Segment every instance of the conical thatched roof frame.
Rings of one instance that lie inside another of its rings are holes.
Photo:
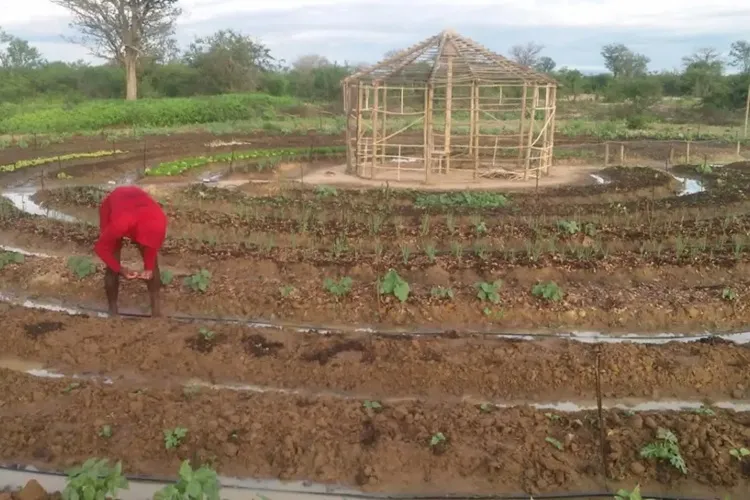
[[[452,30],[448,29],[400,52],[364,70],[351,75],[345,79],[344,83],[356,81],[373,82],[396,85],[418,84],[427,82],[435,84],[445,83],[447,79],[447,60],[452,59],[452,82],[457,83],[473,81],[479,83],[522,82],[557,85],[556,81],[548,75],[538,72],[514,62],[459,34]]]

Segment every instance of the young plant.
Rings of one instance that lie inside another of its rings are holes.
[[[157,492],[154,496],[154,500],[219,500],[220,485],[217,474],[213,469],[203,466],[194,471],[190,465],[189,460],[185,460],[181,465],[179,472],[179,479],[175,484],[167,486]]]
[[[213,340],[216,336],[215,332],[204,327],[199,328],[199,334],[200,336],[204,341],[209,342]]]
[[[83,279],[95,273],[96,271],[96,266],[93,260],[87,256],[70,256],[67,262],[68,269],[76,275],[79,279]]]
[[[562,300],[564,294],[562,289],[554,282],[547,282],[545,283],[537,283],[532,289],[532,294],[534,297],[541,298],[548,301],[554,301],[556,302]]]
[[[179,447],[183,440],[186,436],[188,431],[186,428],[178,427],[172,429],[166,429],[163,431],[164,435],[165,447],[167,450]]]
[[[445,436],[442,432],[438,432],[431,437],[430,442],[430,446],[434,448],[440,445],[444,445],[446,441],[447,440]]]
[[[363,402],[363,407],[366,409],[372,410],[378,412],[376,411],[381,411],[383,407],[381,403],[377,401],[373,401],[367,400]]]
[[[162,285],[167,286],[173,282],[174,277],[174,273],[170,270],[161,270],[160,273],[160,280]]]
[[[390,269],[379,285],[379,294],[392,295],[399,299],[402,303],[406,301],[410,292],[410,288],[408,283],[400,277],[394,269]]]
[[[202,269],[194,274],[185,278],[185,284],[194,291],[202,293],[206,292],[210,283],[211,278],[211,274],[207,269]]]
[[[103,500],[117,497],[118,490],[129,488],[127,479],[122,474],[122,467],[120,461],[113,467],[108,467],[108,459],[101,459],[91,458],[82,465],[69,471],[66,486],[62,493],[63,500]]]
[[[327,277],[324,281],[324,288],[329,292],[337,297],[342,297],[349,294],[351,290],[353,282],[352,278],[345,276],[337,281]]]
[[[431,289],[431,296],[440,299],[454,299],[454,293],[451,288],[442,287],[438,286]]]
[[[107,439],[111,437],[113,433],[112,427],[109,425],[103,425],[100,429],[98,433],[99,436],[104,438]]]
[[[424,251],[430,263],[434,263],[436,258],[437,252],[437,251],[436,247],[432,244],[428,244],[424,246]]]
[[[657,433],[657,440],[643,447],[640,452],[641,457],[646,458],[668,461],[672,466],[683,474],[687,475],[687,468],[684,460],[681,455],[677,438],[672,431],[662,428],[658,428]]]
[[[321,199],[325,198],[334,197],[338,196],[338,192],[336,188],[331,186],[320,185],[316,187],[315,192],[316,196]]]
[[[550,437],[545,437],[545,441],[561,451],[563,451],[563,447],[562,443],[558,440],[554,438]]]
[[[746,448],[734,448],[729,451],[729,454],[736,459],[741,462],[747,457],[750,456],[750,450]]]
[[[492,283],[483,282],[479,282],[474,285],[477,290],[477,296],[481,302],[488,301],[494,304],[500,303],[500,297],[498,291],[502,286],[502,280],[497,280]]]
[[[726,301],[731,302],[735,301],[737,299],[737,295],[735,291],[730,288],[724,288],[722,292],[722,299]]]
[[[0,255],[0,270],[1,270],[8,265],[13,264],[20,264],[24,262],[24,255],[16,252],[2,252]]]
[[[644,500],[641,494],[640,489],[640,485],[636,485],[632,491],[628,491],[624,489],[620,489],[615,495],[614,500]]]
[[[279,291],[280,293],[283,298],[287,298],[291,296],[294,292],[295,290],[294,286],[290,285],[285,285],[281,287],[280,286]]]
[[[580,225],[575,221],[561,220],[557,222],[557,227],[560,231],[565,233],[569,235],[573,235],[578,234],[581,230]]]

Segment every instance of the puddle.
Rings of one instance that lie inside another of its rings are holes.
[[[0,302],[4,302],[31,309],[40,309],[55,312],[63,312],[72,315],[95,315],[99,317],[109,317],[106,313],[95,311],[88,311],[81,309],[62,305],[44,301],[37,301],[29,299],[22,299],[0,291]]]
[[[683,187],[678,196],[682,196],[694,194],[704,192],[705,188],[702,182],[696,179],[675,176],[673,175],[674,178],[683,184]]]
[[[594,179],[597,184],[607,184],[611,183],[611,180],[606,179],[596,174],[590,174],[590,176]]]
[[[5,245],[0,245],[0,250],[17,253],[22,255],[29,256],[47,258],[51,257],[51,255],[43,253],[38,252],[34,252],[26,250],[16,247]]]
[[[9,192],[3,192],[2,196],[11,201],[15,208],[29,214],[43,216],[48,218],[65,222],[77,222],[76,218],[58,211],[45,208],[33,201],[32,197],[36,192],[36,190],[28,192],[15,191]]]

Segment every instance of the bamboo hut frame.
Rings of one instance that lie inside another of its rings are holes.
[[[480,178],[500,175],[511,178],[526,179],[548,173],[553,161],[557,82],[549,76],[517,64],[450,30],[446,30],[371,67],[345,78],[342,82],[346,118],[347,172],[366,178],[386,177],[401,180],[403,174],[412,179],[420,178],[429,183],[449,178]]]

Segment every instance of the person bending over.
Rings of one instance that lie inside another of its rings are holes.
[[[119,275],[128,279],[142,279],[146,281],[150,297],[152,317],[160,316],[159,291],[161,283],[157,255],[165,239],[167,224],[166,216],[158,203],[139,187],[133,186],[123,186],[115,189],[103,199],[99,210],[100,224],[100,234],[94,248],[95,253],[106,265],[104,281],[110,315],[118,315]],[[120,262],[123,237],[128,238],[138,246],[144,263],[144,271],[140,273],[122,266]]]

